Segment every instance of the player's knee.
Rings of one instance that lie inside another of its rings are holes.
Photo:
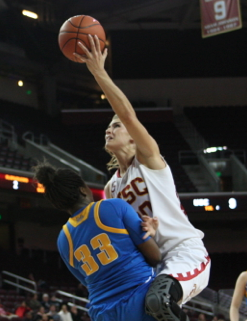
[[[181,286],[177,280],[165,274],[160,274],[162,275],[157,276],[153,283],[151,285],[146,295],[145,303],[146,313],[153,316],[155,318],[160,321],[186,321],[187,317],[180,307],[176,303],[181,299],[183,294]]]

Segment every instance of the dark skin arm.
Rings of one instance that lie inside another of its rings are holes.
[[[143,243],[137,246],[140,251],[143,255],[148,263],[153,267],[155,267],[161,260],[161,254],[159,249],[155,241],[151,238],[150,239]]]

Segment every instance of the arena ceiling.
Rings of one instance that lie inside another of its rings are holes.
[[[138,35],[144,36],[146,32],[164,31],[171,32],[171,31],[183,33],[182,37],[183,39],[187,32],[195,31],[200,36],[201,21],[200,16],[200,5],[199,0],[85,0],[0,0],[0,28],[1,26],[0,39],[1,43],[5,42],[9,45],[16,45],[16,53],[13,49],[9,55],[7,48],[0,50],[0,70],[5,73],[14,68],[25,73],[29,77],[35,76],[45,68],[47,72],[54,74],[65,87],[71,84],[88,89],[98,90],[84,66],[77,66],[63,58],[58,49],[57,40],[57,35],[60,27],[65,20],[74,15],[83,14],[95,17],[104,27],[108,34],[117,34],[121,36],[121,32],[140,32]],[[25,8],[37,12],[40,17],[38,21],[29,21],[21,16],[21,10]],[[243,24],[244,30],[247,25],[247,0],[240,0]]]
[[[64,20],[74,15],[83,14],[90,15],[97,18],[107,30],[148,29],[187,29],[200,28],[200,9],[199,0],[120,0],[116,1],[110,0],[0,0],[0,9],[12,8],[14,10],[20,10],[26,7],[32,10],[37,11],[43,15],[43,23],[55,30],[59,27]],[[247,0],[240,0],[243,19],[244,23],[247,18]]]
[[[34,11],[42,13],[43,17],[43,22],[48,27],[56,29],[60,26],[62,22],[71,16],[79,14],[83,14],[90,15],[97,18],[107,30],[147,29],[167,29],[200,28],[200,12],[198,0],[123,0],[119,1],[105,0],[54,0],[1,0],[0,5],[2,9],[11,8],[14,10],[20,10],[24,7],[29,8]]]

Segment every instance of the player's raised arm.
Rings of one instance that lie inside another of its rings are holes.
[[[104,65],[107,54],[107,50],[106,48],[102,55],[100,48],[99,40],[96,35],[95,37],[89,36],[89,39],[91,47],[91,52],[82,44],[80,44],[86,54],[86,57],[75,54],[77,58],[81,59],[82,61],[86,63],[89,70],[92,73],[102,90],[105,94],[112,108],[126,128],[128,132],[133,139],[137,147],[137,156],[141,162],[145,163],[150,167],[156,169],[162,168],[165,166],[163,161],[161,160],[159,148],[156,142],[149,134],[144,126],[140,123],[132,106],[125,94],[116,86],[105,70]]]

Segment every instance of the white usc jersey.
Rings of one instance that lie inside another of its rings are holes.
[[[110,180],[110,188],[112,198],[121,198],[128,202],[138,213],[151,216],[156,216],[159,221],[159,227],[155,237],[162,254],[163,259],[169,257],[169,251],[177,246],[184,241],[193,238],[201,239],[205,236],[203,232],[197,229],[189,222],[188,218],[183,209],[179,200],[170,168],[168,165],[163,169],[159,170],[152,170],[143,165],[135,158],[122,178],[117,170]],[[199,242],[203,248],[204,247],[203,242]]]

